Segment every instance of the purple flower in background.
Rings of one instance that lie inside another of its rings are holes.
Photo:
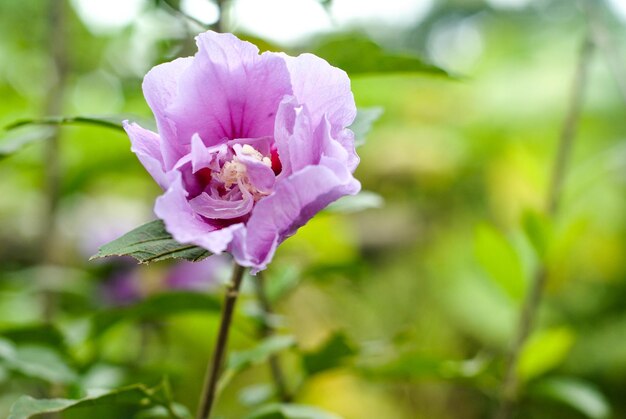
[[[139,271],[133,267],[128,267],[116,273],[101,284],[101,291],[104,301],[108,304],[118,306],[128,305],[137,301],[143,298],[143,294],[140,283]]]
[[[228,250],[240,265],[250,267],[255,271],[265,269],[279,244],[293,234],[319,211],[340,197],[359,192],[360,184],[352,175],[359,161],[354,148],[354,134],[347,128],[355,118],[356,109],[347,74],[310,53],[292,57],[279,53],[266,52],[260,55],[256,47],[231,35],[208,32],[197,36],[198,52],[194,57],[183,58],[154,67],[146,76],[143,83],[144,94],[156,118],[158,134],[126,121],[125,128],[131,139],[133,150],[147,170],[166,192],[156,200],[155,214],[165,222],[167,229],[177,241],[201,246],[217,254]]]
[[[168,288],[195,291],[210,291],[215,288],[224,280],[228,278],[231,263],[228,257],[221,255],[215,255],[198,262],[192,262],[182,261],[177,263],[171,267],[165,280],[165,284]]]

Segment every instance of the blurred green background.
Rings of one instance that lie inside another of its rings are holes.
[[[269,320],[279,335],[294,336],[277,344],[287,386],[297,403],[314,406],[347,419],[484,418],[494,411],[508,351],[527,286],[542,259],[549,275],[536,327],[524,349],[518,370],[521,386],[516,418],[626,418],[626,92],[620,89],[626,82],[626,6],[621,0],[588,2],[587,9],[570,0],[389,0],[383,1],[235,0],[218,5],[209,1],[1,0],[0,5],[0,125],[51,115],[152,119],[141,92],[141,78],[153,65],[195,53],[193,36],[215,24],[257,44],[262,51],[316,52],[349,72],[358,107],[385,110],[358,151],[362,159],[356,174],[364,189],[382,196],[384,204],[323,212],[280,247],[264,278],[275,313]],[[94,389],[112,389],[138,382],[154,388],[166,377],[174,400],[194,412],[219,318],[220,284],[228,278],[229,260],[221,259],[196,267],[164,262],[145,267],[123,260],[88,261],[98,246],[151,219],[158,188],[130,151],[126,134],[104,127],[75,123],[68,126],[33,125],[3,132],[0,138],[0,416],[5,417],[18,396],[79,398]],[[262,335],[260,308],[249,278],[238,308],[230,349],[246,362],[228,361],[234,376],[223,391],[216,412],[222,418],[243,418],[275,397],[264,350],[250,354]],[[557,216],[551,221],[541,216],[581,44],[590,30],[595,43],[578,131]],[[147,412],[138,404],[105,404],[62,413],[65,418],[168,417],[158,409]]]

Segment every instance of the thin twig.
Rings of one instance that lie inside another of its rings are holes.
[[[270,302],[267,296],[265,288],[265,279],[262,272],[257,274],[257,276],[254,281],[257,298],[263,312],[262,321],[260,328],[260,333],[261,337],[266,338],[273,335],[274,331],[270,324],[270,319],[273,313]],[[292,399],[292,395],[288,392],[285,377],[277,354],[271,354],[268,359],[269,364],[276,391],[281,401],[289,403]]]
[[[205,381],[197,414],[197,419],[209,419],[215,399],[217,384],[227,347],[229,333],[235,306],[243,276],[245,270],[246,269],[235,263],[230,284],[227,289],[221,316],[221,321],[217,339],[212,360],[209,364],[205,377]]]
[[[550,217],[554,217],[558,211],[562,196],[562,190],[581,111],[585,87],[587,82],[590,58],[594,47],[590,31],[587,31],[580,52],[569,103],[569,108],[561,132],[547,196],[547,212]],[[547,277],[547,268],[542,260],[535,274],[529,291],[524,301],[522,310],[512,347],[506,362],[504,379],[502,384],[500,398],[500,405],[493,418],[500,419],[509,419],[512,414],[518,391],[518,380],[517,371],[519,358],[523,347],[532,329],[537,312],[541,302],[544,287]]]

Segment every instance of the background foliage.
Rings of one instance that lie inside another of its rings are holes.
[[[619,88],[626,78],[623,17],[608,3],[595,1],[586,9],[568,0],[502,1],[438,1],[421,20],[405,27],[373,21],[358,25],[336,24],[329,33],[284,43],[253,36],[237,25],[235,12],[222,18],[223,27],[255,42],[261,49],[315,52],[349,71],[358,107],[385,109],[359,151],[362,161],[356,173],[366,190],[382,195],[384,205],[372,194],[353,209],[349,204],[321,214],[281,247],[264,280],[274,313],[265,313],[248,278],[235,320],[229,363],[217,412],[222,418],[430,418],[481,418],[493,412],[503,373],[503,364],[528,284],[539,262],[546,264],[549,279],[535,330],[523,350],[518,371],[522,384],[519,418],[626,418],[626,188],[625,95]],[[195,408],[217,324],[223,280],[228,277],[228,260],[199,267],[163,262],[145,268],[123,259],[88,262],[98,246],[153,218],[151,206],[159,190],[130,151],[125,133],[88,123],[60,127],[58,200],[50,207],[48,139],[57,135],[56,125],[29,125],[1,133],[0,145],[0,416],[20,417],[65,409],[62,418],[183,417]],[[134,115],[149,120],[151,116],[140,90],[141,77],[152,65],[194,52],[193,35],[206,28],[184,16],[177,1],[144,1],[136,18],[117,28],[102,30],[78,15],[80,0],[65,3],[63,64],[54,63],[50,34],[55,25],[45,1],[3,0],[0,4],[0,126],[51,113],[50,94],[61,98],[59,116]],[[581,42],[590,27],[597,43],[560,211],[554,221],[542,216],[548,182]],[[297,405],[280,405],[271,381],[267,360],[279,353],[287,388]],[[319,7],[332,13],[332,0]],[[277,333],[265,339],[267,324]]]

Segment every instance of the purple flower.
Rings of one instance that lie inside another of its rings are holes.
[[[197,36],[198,52],[194,57],[183,58],[154,67],[146,76],[143,83],[144,94],[156,118],[158,134],[126,121],[125,128],[131,139],[133,150],[147,170],[166,192],[156,200],[155,214],[165,222],[167,229],[177,241],[201,246],[215,253],[230,251],[240,265],[254,268],[254,272],[265,269],[279,244],[293,234],[319,211],[340,197],[359,192],[360,184],[352,175],[359,161],[354,148],[354,134],[347,128],[355,118],[356,109],[347,74],[310,53],[292,57],[279,53],[266,52],[260,55],[256,47],[229,34],[209,32]]]

